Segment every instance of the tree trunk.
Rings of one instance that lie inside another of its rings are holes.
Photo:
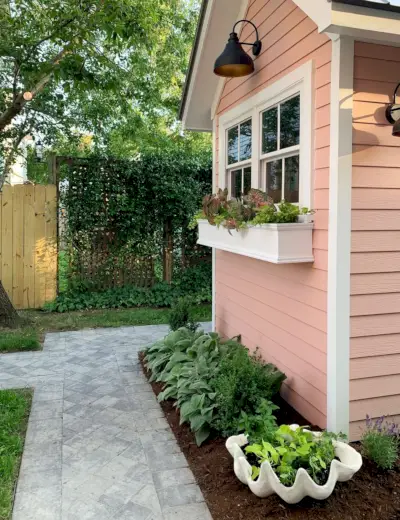
[[[9,298],[7,293],[4,288],[0,280],[0,327],[8,327],[12,328],[18,326],[20,319],[17,312],[14,308]]]
[[[172,281],[173,267],[173,242],[172,221],[173,220],[169,219],[164,222],[163,242],[163,280],[169,283],[173,282]]]

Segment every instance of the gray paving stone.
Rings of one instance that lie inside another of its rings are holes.
[[[205,501],[199,487],[195,484],[186,484],[184,485],[170,486],[170,487],[159,489],[158,492],[159,499],[162,509],[165,509],[167,507],[173,507],[202,502]]]
[[[195,480],[192,471],[188,468],[181,468],[177,469],[171,469],[154,473],[153,474],[153,479],[157,490],[163,489],[169,487],[176,486],[184,484],[194,484]]]
[[[168,332],[168,326],[145,326],[114,329],[88,329],[80,331],[47,334],[43,352],[0,355],[0,388],[34,388],[34,395],[15,501],[13,520],[212,520],[192,474],[146,378],[142,372],[137,356],[141,349],[162,337]]]
[[[212,518],[207,507],[205,503],[198,503],[194,504],[186,505],[177,507],[165,508],[163,511],[164,520],[212,520]]]

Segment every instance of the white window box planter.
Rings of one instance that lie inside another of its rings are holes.
[[[275,224],[266,224],[258,226],[252,226],[238,231],[210,225],[207,220],[198,220],[199,235],[198,244],[207,246],[277,264],[290,263],[305,263],[314,261],[312,246],[312,237],[313,223]]]
[[[252,469],[242,449],[248,443],[246,435],[232,436],[226,442],[226,446],[234,461],[234,471],[237,477],[243,484],[248,485],[251,491],[260,498],[265,498],[275,493],[279,495],[281,499],[290,504],[295,504],[301,501],[304,497],[309,496],[317,500],[325,500],[332,494],[337,482],[344,482],[350,480],[353,476],[362,467],[362,457],[356,450],[347,444],[339,441],[334,441],[335,453],[338,460],[334,459],[331,463],[328,480],[324,485],[317,485],[304,468],[300,468],[297,473],[294,485],[288,488],[282,484],[268,461],[262,462],[260,474],[257,480],[251,479]],[[312,432],[317,438],[318,432]],[[293,430],[299,425],[292,425]]]

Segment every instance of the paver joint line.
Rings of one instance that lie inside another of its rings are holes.
[[[164,336],[168,331],[166,325],[87,330],[46,334],[43,352],[26,352],[0,355],[0,388],[14,388],[33,387],[35,390],[14,506],[13,520],[212,520],[204,499],[147,380],[142,373],[138,358],[139,350]],[[204,330],[210,330],[211,324],[203,324]]]

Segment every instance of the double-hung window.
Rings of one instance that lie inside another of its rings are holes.
[[[231,198],[240,198],[248,193],[251,188],[251,170],[252,148],[252,119],[250,118],[232,127],[227,130],[227,145],[226,149],[227,153],[226,159],[227,167],[227,187]]]
[[[218,186],[222,188],[228,188],[230,197],[239,198],[251,188],[257,188],[268,193],[274,202],[279,204],[282,200],[312,208],[313,119],[315,114],[313,75],[313,64],[311,60],[220,116],[218,120],[219,128],[218,144],[219,154]]]
[[[261,137],[261,154],[260,158],[262,162],[261,171],[262,187],[276,204],[284,200],[291,203],[299,203],[300,167],[300,95],[297,95],[266,110],[261,115],[262,122]]]

